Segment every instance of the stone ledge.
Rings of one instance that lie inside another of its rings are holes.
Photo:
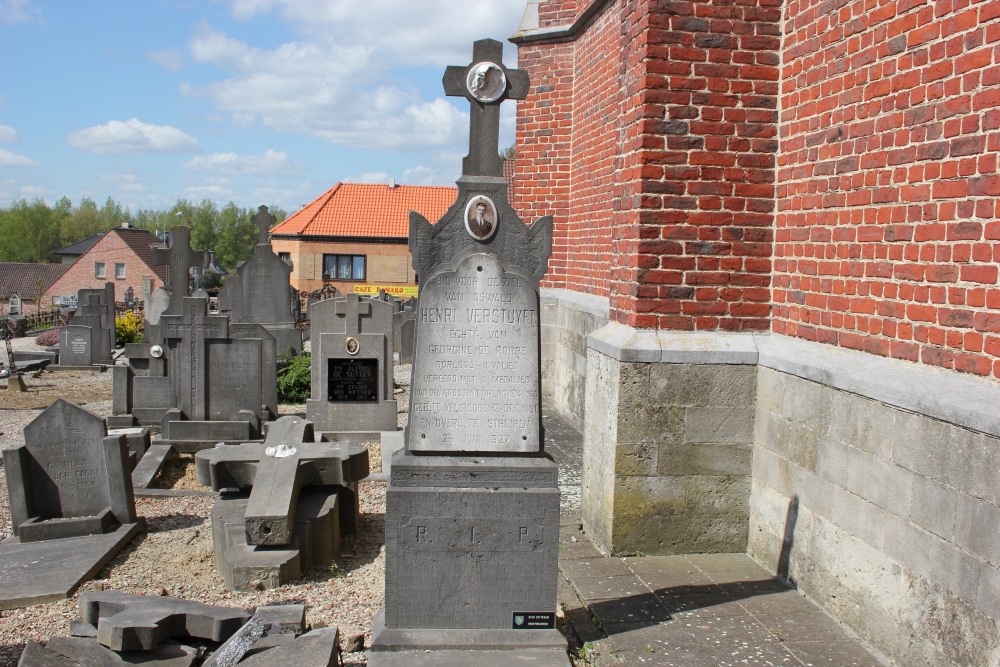
[[[775,334],[752,334],[760,355],[760,365],[885,403],[893,406],[1000,438],[1000,384],[987,379],[938,368]]]
[[[616,323],[610,323],[588,336],[588,347],[621,362],[754,365],[759,360],[753,334],[704,332],[684,332],[643,330]]]
[[[554,304],[563,307],[571,308],[599,318],[607,319],[610,307],[609,298],[581,293],[565,289],[549,288],[540,288],[540,305]]]

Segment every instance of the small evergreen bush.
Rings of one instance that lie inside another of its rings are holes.
[[[144,337],[144,323],[142,319],[134,313],[129,311],[116,318],[115,322],[116,334],[116,346],[121,346],[128,343],[142,342]]]
[[[309,352],[302,353],[282,360],[287,362],[278,369],[277,378],[278,398],[280,403],[290,403],[297,404],[304,403],[311,396],[311,356]]]

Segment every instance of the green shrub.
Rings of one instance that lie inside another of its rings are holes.
[[[144,337],[144,322],[139,316],[132,312],[126,312],[121,317],[117,317],[115,321],[116,335],[116,345],[121,346],[128,343],[142,342]]]
[[[307,351],[289,358],[286,364],[279,368],[277,375],[278,398],[280,403],[304,403],[311,396],[311,355]]]

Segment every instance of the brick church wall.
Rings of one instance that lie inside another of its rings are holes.
[[[997,286],[1000,239],[998,150],[1000,146],[1000,8],[996,2],[835,2],[802,0],[786,6],[781,101],[781,141],[777,198],[773,330],[784,334],[979,375],[1000,377],[1000,290]]]

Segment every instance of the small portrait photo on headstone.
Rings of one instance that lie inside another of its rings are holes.
[[[351,355],[355,355],[359,352],[360,348],[359,341],[354,337],[348,337],[345,341],[345,349],[347,353]]]
[[[497,215],[496,208],[492,200],[485,196],[479,195],[471,199],[467,205],[465,213],[466,227],[470,235],[478,241],[487,241],[495,234],[497,227]]]

